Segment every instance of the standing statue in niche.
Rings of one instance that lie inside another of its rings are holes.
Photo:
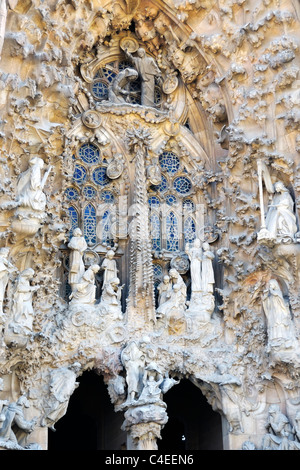
[[[170,289],[171,289],[170,278],[168,275],[165,275],[162,282],[161,282],[157,288],[159,294],[158,297],[158,306],[162,305],[167,299],[167,295]]]
[[[155,107],[155,101],[154,99],[155,95],[155,77],[161,77],[161,73],[155,61],[152,57],[147,56],[145,49],[139,48],[137,51],[137,57],[133,56],[126,48],[124,51],[127,58],[132,62],[138,73],[141,80],[142,87],[141,92],[141,104],[144,106],[148,106]]]
[[[23,270],[19,276],[13,300],[12,311],[13,320],[9,327],[13,327],[14,333],[20,333],[27,334],[31,332],[33,326],[34,312],[32,303],[32,299],[33,293],[39,289],[39,286],[31,286],[30,282],[35,272],[32,268],[28,268]]]
[[[103,284],[103,286],[107,283],[112,279],[117,277],[118,275],[117,265],[115,259],[114,260],[115,253],[113,250],[109,250],[107,253],[105,258],[102,263],[101,267],[104,271]]]
[[[266,217],[266,227],[269,232],[272,239],[281,239],[285,237],[289,237],[293,238],[297,231],[296,217],[294,211],[294,202],[288,190],[280,180],[274,184],[274,195]]]
[[[258,159],[259,192],[260,196],[261,222],[261,229],[258,234],[258,241],[264,241],[279,242],[284,239],[291,239],[293,240],[298,230],[297,225],[293,199],[289,191],[285,186],[282,181],[277,181],[273,186],[269,172],[265,163]],[[264,213],[263,191],[262,182],[264,181],[268,193],[272,195],[272,200],[267,212],[266,219]]]
[[[88,268],[85,272],[74,290],[69,297],[71,301],[70,305],[84,304],[93,306],[96,301],[96,292],[95,277],[100,268],[96,263]]]
[[[200,240],[196,238],[192,246],[188,243],[186,244],[185,251],[189,258],[190,262],[191,284],[192,293],[200,293],[202,290],[202,277],[201,273],[202,269],[201,265],[202,261],[202,251],[201,244]]]
[[[9,262],[8,258],[9,252],[9,248],[4,247],[0,249],[0,321],[3,314],[3,303],[6,289],[9,278],[10,273],[13,273],[17,269]]]
[[[71,251],[70,250],[69,265],[69,276],[68,280],[72,290],[76,288],[76,286],[79,282],[83,275],[85,270],[83,259],[83,253],[87,248],[87,244],[84,237],[82,236],[82,232],[78,227],[74,231],[73,236],[69,242],[68,247]]]
[[[284,300],[279,284],[276,279],[271,279],[266,289],[263,293],[262,302],[264,311],[267,319],[267,323],[268,345],[269,349],[275,348],[286,349],[291,348],[296,344],[296,340],[289,307]]]
[[[213,288],[215,280],[214,276],[214,272],[212,262],[214,258],[214,254],[210,249],[208,242],[204,242],[202,246],[203,250],[202,265],[202,290],[204,294],[212,294],[213,292]]]
[[[127,395],[127,401],[130,402],[137,400],[141,392],[143,385],[143,377],[146,359],[145,357],[145,353],[140,349],[135,341],[132,341],[125,347],[121,353],[121,361],[126,371]]]
[[[46,197],[43,191],[44,186],[51,170],[51,165],[42,177],[42,170],[44,166],[44,160],[38,157],[33,157],[29,162],[29,168],[20,175],[17,185],[17,203],[18,207],[30,209],[35,212],[44,212],[46,205]]]

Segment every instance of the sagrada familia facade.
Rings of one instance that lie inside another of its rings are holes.
[[[151,450],[163,449],[300,450],[300,225],[298,209],[300,192],[300,8],[299,0],[0,0],[0,450],[46,450],[84,448],[87,440],[94,449]],[[71,435],[74,421],[78,442],[65,437]]]

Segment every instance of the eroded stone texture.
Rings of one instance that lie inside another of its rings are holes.
[[[90,369],[103,376],[116,411],[123,411],[129,449],[155,449],[169,415],[163,395],[183,378],[190,378],[224,420],[224,449],[299,449],[298,425],[300,396],[299,293],[300,228],[298,211],[300,134],[299,121],[299,2],[295,0],[231,0],[207,1],[165,0],[112,1],[96,0],[1,0],[0,5],[0,149],[0,246],[1,250],[0,269],[0,446],[5,449],[47,449],[47,432],[65,413],[78,376]],[[18,442],[6,424],[11,412],[22,417],[18,425],[26,434]]]

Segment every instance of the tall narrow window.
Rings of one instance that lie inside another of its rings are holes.
[[[194,219],[190,216],[186,218],[184,222],[184,238],[186,243],[190,243],[194,241],[196,234],[196,229]]]
[[[73,233],[74,229],[78,227],[78,214],[76,210],[73,206],[70,206],[68,209],[71,225],[71,227],[69,235],[71,237]]]
[[[93,205],[89,204],[85,207],[84,212],[84,236],[88,245],[94,245],[96,242],[96,211]]]
[[[112,244],[111,223],[111,215],[110,211],[106,210],[103,214],[102,219],[100,223],[100,230],[98,234],[99,237],[102,243],[108,244]]]
[[[177,218],[174,213],[175,212],[170,212],[167,216],[166,220],[167,242],[167,250],[170,251],[177,251],[179,248],[179,241],[178,226],[178,222]]]
[[[161,233],[160,224],[160,220],[157,214],[152,214],[150,218],[150,227],[152,246],[152,250],[159,251],[161,250],[161,238],[160,231]]]

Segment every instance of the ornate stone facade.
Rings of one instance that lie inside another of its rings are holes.
[[[300,7],[298,0],[57,0],[0,0],[0,151],[0,327],[0,448],[5,449],[47,449],[47,432],[67,413],[69,401],[84,371],[92,370],[103,377],[116,412],[123,412],[128,449],[155,449],[169,417],[164,395],[184,379],[190,380],[206,398],[211,407],[223,417],[223,449],[299,449],[300,378],[300,282],[299,169],[300,165],[299,88]]]

